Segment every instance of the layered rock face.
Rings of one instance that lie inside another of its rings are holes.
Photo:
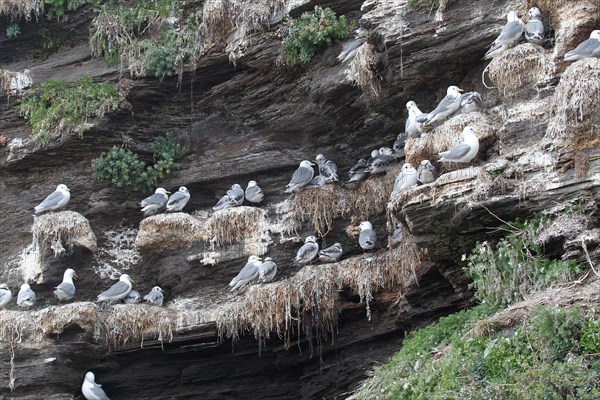
[[[132,108],[105,115],[84,132],[83,138],[69,134],[37,149],[27,139],[32,129],[14,112],[15,95],[0,103],[0,132],[10,143],[0,150],[2,173],[0,281],[9,283],[15,297],[19,285],[27,280],[38,294],[38,304],[26,312],[13,305],[0,312],[1,359],[0,398],[33,399],[79,399],[84,372],[92,369],[112,399],[169,399],[344,398],[374,363],[384,360],[400,347],[404,333],[470,304],[470,295],[462,258],[478,241],[499,238],[503,232],[494,229],[506,221],[529,218],[538,213],[563,214],[564,223],[546,236],[547,253],[585,260],[582,239],[593,262],[598,260],[597,219],[564,212],[576,205],[594,209],[599,194],[597,132],[599,110],[600,61],[595,59],[569,64],[561,61],[565,50],[575,47],[600,21],[598,3],[561,1],[539,4],[554,36],[543,48],[523,43],[488,65],[480,60],[504,24],[507,9],[525,16],[529,2],[480,0],[446,2],[437,13],[427,5],[409,9],[403,1],[288,2],[283,9],[295,17],[319,3],[369,28],[370,61],[366,81],[354,82],[357,65],[338,63],[339,44],[320,51],[309,64],[289,71],[277,65],[279,23],[252,34],[242,48],[226,42],[217,43],[195,69],[185,74],[179,88],[176,79],[133,79],[127,99]],[[353,187],[329,186],[290,196],[282,192],[299,162],[321,153],[336,161],[343,177],[354,162],[380,146],[389,146],[404,128],[406,102],[414,99],[424,112],[433,109],[451,83],[482,94],[487,109],[482,112],[457,116],[428,135],[408,140],[406,160],[415,165],[460,140],[459,133],[469,123],[482,129],[479,154],[469,167],[438,164],[442,174],[434,183],[391,195],[398,168]],[[25,24],[22,35],[14,40],[1,36],[0,68],[13,71],[28,69],[35,84],[48,79],[73,80],[82,74],[117,81],[122,71],[105,67],[103,60],[90,59],[86,36],[69,33],[86,31],[94,12],[84,7],[64,22]],[[172,191],[184,184],[193,195],[183,213],[143,218],[137,203],[150,193],[131,192],[92,178],[91,162],[112,146],[124,144],[150,162],[150,141],[166,132],[174,132],[185,146],[180,171],[159,183]],[[97,306],[96,295],[113,284],[121,272],[130,274],[142,295],[158,284],[165,290],[165,306],[135,305]],[[280,266],[275,283],[254,286],[236,297],[227,285],[252,254],[272,257]],[[318,235],[322,248],[339,241],[346,251],[341,263],[294,266],[292,260],[306,235]],[[263,206],[213,212],[211,208],[233,183],[245,184],[256,179],[267,196]],[[60,182],[72,189],[67,210],[55,214],[62,228],[31,217],[33,207]],[[29,57],[42,30],[72,37],[69,44],[43,61]],[[78,271],[76,302],[60,306],[51,294],[67,267]],[[380,239],[376,252],[364,253],[357,244],[357,227],[361,220],[371,220]],[[407,241],[393,250],[384,245],[396,222],[405,228]],[[78,226],[65,229],[66,221],[77,221]],[[234,64],[230,62],[230,48],[236,48]]]

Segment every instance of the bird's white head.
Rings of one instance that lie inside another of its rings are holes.
[[[254,255],[250,255],[252,256],[249,256],[248,262],[255,262],[260,260],[260,257]]]
[[[590,37],[590,38],[595,39],[600,41],[600,30],[595,30],[591,32]]]
[[[93,372],[89,371],[88,371],[85,376],[85,380],[92,383],[95,383],[95,376]]]
[[[64,275],[64,277],[68,277],[72,279],[75,278],[77,278],[76,272],[74,270],[69,268],[70,269],[65,270]]]
[[[472,126],[469,125],[464,128],[462,133],[464,137],[465,136],[469,136],[474,135],[472,136],[477,136],[478,132],[479,133],[481,132],[476,128]]]
[[[256,181],[252,180],[248,182],[248,187],[251,187],[258,186]]]
[[[325,163],[327,161],[326,157],[322,154],[318,154],[315,159],[318,163],[320,162]]]
[[[231,187],[231,190],[238,190],[242,189],[241,185],[240,185],[236,183],[237,184],[233,184]]]
[[[308,236],[307,238],[306,236],[305,243],[315,243],[317,242],[317,238],[314,236]]]
[[[271,257],[267,257],[264,259],[265,262],[270,261],[268,262],[272,261],[272,258]]]
[[[169,192],[165,189],[161,187],[160,187],[155,190],[156,195],[157,194],[161,194],[166,195],[170,193],[171,192]]]
[[[8,286],[6,285],[8,284],[3,284],[5,283],[1,284],[0,285],[0,289],[9,290]]]
[[[163,289],[158,286],[154,286],[156,287],[153,287],[152,291],[159,292],[161,292],[162,294],[163,290]]]
[[[342,248],[342,247],[341,243],[335,243],[334,246],[335,247],[341,250]]]
[[[510,22],[516,21],[520,19],[519,18],[517,12],[512,10],[508,12],[507,17],[507,21]]]
[[[361,231],[363,231],[367,229],[373,229],[372,224],[368,221],[364,221],[360,223],[359,227]]]
[[[541,17],[541,12],[538,7],[533,7],[529,9],[528,14],[529,17],[532,18],[534,17],[539,18]]]
[[[408,172],[412,170],[413,168],[411,164],[409,163],[405,163],[402,168],[403,173],[404,172]]]
[[[426,160],[422,160],[421,163],[421,165],[425,165],[423,166],[430,164],[430,161],[425,159]]]
[[[26,283],[25,283],[21,285],[21,290],[28,290],[30,289],[30,285]]]
[[[406,103],[406,107],[409,111],[415,108],[413,107],[416,107],[416,103],[415,102],[411,100],[412,101],[410,101]]]
[[[300,164],[300,167],[304,168],[308,168],[310,169],[314,165],[311,161],[307,160],[303,160]]]
[[[381,147],[379,150],[379,154],[382,155],[390,155],[394,152],[388,147]]]
[[[377,149],[373,149],[375,150],[372,150],[371,154],[371,158],[375,158],[379,156],[379,150]]]
[[[458,87],[454,85],[450,86],[449,86],[447,90],[447,95],[452,97],[456,97],[460,96],[463,91],[463,89],[461,89]]]
[[[181,186],[179,189],[180,192],[187,193],[188,191],[188,190],[185,186]]]
[[[60,184],[58,185],[56,190],[59,191],[65,191],[69,192],[71,190],[64,184]]]
[[[132,283],[133,281],[128,274],[122,274],[119,279],[119,281]]]

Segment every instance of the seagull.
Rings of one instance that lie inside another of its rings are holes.
[[[373,161],[371,165],[367,167],[366,171],[372,175],[378,174],[382,174],[386,172],[393,167],[398,163],[398,159],[396,156],[389,154],[379,155],[379,157]]]
[[[298,192],[312,180],[314,175],[314,171],[312,166],[316,165],[307,160],[303,160],[298,167],[294,173],[290,181],[286,187],[285,193],[289,193]]]
[[[304,243],[297,252],[296,258],[294,263],[298,265],[305,265],[310,263],[314,259],[315,259],[318,254],[319,246],[316,242],[317,242],[317,238],[313,236],[307,236]]]
[[[109,398],[101,387],[102,385],[95,383],[95,377],[94,372],[88,371],[85,376],[81,389],[82,393],[87,400],[110,400]]]
[[[367,164],[367,160],[360,158],[348,172],[349,178],[348,183],[353,182],[358,182],[365,178],[369,174],[366,172]]]
[[[412,138],[416,138],[420,137],[421,133],[426,131],[419,120],[425,118],[426,116],[418,107],[414,101],[410,101],[405,104],[409,114],[405,124],[405,132],[407,132],[408,136]]]
[[[477,112],[483,109],[483,100],[480,94],[476,92],[469,92],[462,94],[460,102],[460,113],[465,114],[472,112]]]
[[[164,189],[160,187],[156,189],[154,194],[144,199],[140,202],[141,210],[144,214],[144,216],[152,215],[157,213],[164,207],[165,207],[169,198],[168,197],[169,192]]]
[[[256,181],[252,180],[250,181],[249,181],[248,185],[245,191],[245,198],[250,202],[254,204],[258,204],[262,202],[264,198],[264,194],[262,190],[258,185]]]
[[[319,168],[319,174],[325,178],[325,182],[337,182],[338,180],[337,170],[338,170],[337,166],[332,160],[328,160],[324,155],[320,154],[316,156],[316,162]]]
[[[326,184],[327,182],[327,178],[323,175],[317,175],[313,177],[313,178],[305,187],[304,185],[304,189],[312,189],[319,188]]]
[[[364,250],[369,250],[374,248],[377,240],[377,236],[375,231],[373,229],[372,224],[368,221],[363,221],[359,226],[360,229],[359,242],[360,247]]]
[[[163,290],[158,286],[156,286],[152,288],[152,289],[148,294],[143,297],[143,298],[146,302],[154,304],[160,306],[162,306],[164,297],[163,294]]]
[[[388,238],[388,247],[391,251],[394,247],[404,241],[404,232],[402,228],[401,227],[397,227],[394,231],[391,237]]]
[[[343,254],[343,249],[341,243],[335,243],[335,244],[319,251],[319,259],[321,262],[330,263],[336,262],[340,259]]]
[[[56,288],[55,286],[54,295],[60,300],[69,300],[73,298],[75,294],[75,287],[73,282],[73,278],[77,279],[77,276],[74,270],[69,268],[69,269],[65,270],[63,277],[63,281]]]
[[[417,170],[409,163],[405,163],[403,166],[401,171],[398,175],[394,183],[393,192],[398,192],[407,189],[411,188],[417,185]]]
[[[6,305],[10,303],[12,299],[12,293],[8,286],[9,285],[2,283],[4,284],[0,284],[0,309],[3,309]]]
[[[437,171],[434,165],[428,160],[422,160],[416,172],[416,180],[422,184],[428,184],[434,182],[436,179]]]
[[[463,129],[462,134],[464,142],[453,147],[451,150],[439,153],[440,157],[440,162],[451,162],[468,163],[477,155],[479,148],[479,141],[476,134],[480,132],[471,126],[468,126]]]
[[[392,147],[395,156],[400,158],[405,157],[405,150],[406,140],[407,140],[409,136],[407,132],[406,131],[399,134],[398,134],[397,138],[394,142]]]
[[[123,299],[127,296],[132,289],[132,281],[128,274],[122,274],[120,277],[118,282],[114,284],[107,290],[103,292],[97,296],[97,301],[115,301]]]
[[[273,261],[271,257],[266,257],[262,263],[258,267],[258,273],[259,275],[258,279],[258,283],[266,283],[270,282],[274,279],[277,272],[277,264]]]
[[[69,202],[70,198],[70,190],[67,186],[63,184],[59,184],[54,192],[47,196],[39,205],[34,208],[35,214],[50,210],[55,210],[59,209],[63,207]]]
[[[580,60],[586,58],[593,57],[600,58],[600,30],[595,30],[591,32],[590,37],[580,44],[574,49],[568,52],[564,56],[564,61],[575,61]]]
[[[259,267],[261,263],[261,259],[257,256],[252,255],[248,259],[247,263],[245,265],[240,271],[237,276],[233,278],[229,285],[229,286],[233,288],[229,291],[232,292],[256,281],[259,277]]]
[[[36,296],[35,292],[31,289],[29,284],[25,283],[21,285],[21,287],[17,297],[17,305],[24,307],[30,307],[34,305],[36,301]]]
[[[368,34],[368,30],[364,28],[358,28],[355,32],[354,38],[346,42],[343,46],[342,52],[338,55],[337,59],[343,63],[353,58],[356,54],[360,48],[367,40]]]
[[[131,290],[123,300],[125,304],[136,304],[141,302],[141,297],[140,293],[135,290]]]
[[[418,117],[416,120],[422,124],[431,126],[434,123],[442,123],[458,110],[460,108],[461,98],[461,93],[463,90],[453,85],[447,88],[447,94],[440,102],[435,109],[425,116]]]
[[[507,16],[507,23],[503,28],[500,34],[492,44],[490,48],[486,53],[484,57],[485,60],[495,57],[511,47],[517,44],[524,30],[524,24],[515,11],[510,11]]]
[[[214,210],[218,210],[242,205],[244,198],[245,194],[243,188],[238,184],[234,184],[212,209]]]
[[[538,45],[542,45],[544,40],[544,27],[541,18],[541,12],[538,7],[533,7],[529,9],[528,14],[529,18],[525,28],[525,37],[528,42],[533,43]]]
[[[181,186],[178,191],[172,194],[169,198],[166,205],[166,212],[180,212],[186,205],[190,199],[190,194],[188,190],[185,186]]]

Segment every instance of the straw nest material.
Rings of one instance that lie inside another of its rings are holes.
[[[574,63],[566,69],[556,89],[552,102],[552,115],[546,133],[546,138],[558,147],[573,151],[596,147],[600,142],[599,128],[600,124],[600,59],[594,58],[589,58]]]
[[[141,249],[150,250],[172,249],[192,246],[193,241],[210,240],[210,233],[206,220],[179,212],[181,213],[164,214],[160,214],[146,218],[141,221],[138,233],[135,242],[136,246]]]
[[[55,257],[64,254],[65,250],[64,245],[68,245],[86,248],[91,252],[95,252],[97,248],[97,243],[96,238],[87,219],[77,212],[69,211],[62,211],[60,212],[52,212],[36,217],[32,226],[33,240],[35,245],[36,253],[41,256],[44,250],[48,247],[52,248]]]
[[[363,92],[368,93],[376,97],[379,95],[381,88],[377,76],[374,71],[375,67],[379,60],[379,55],[376,53],[375,48],[372,44],[366,43],[361,46],[352,60],[346,74],[347,80],[360,87]]]
[[[529,43],[526,43],[507,50],[493,59],[487,67],[491,81],[502,92],[504,96],[512,96],[524,88],[533,86],[539,83],[549,80],[553,75],[555,68],[551,55],[540,46]]]
[[[11,21],[17,20],[23,18],[30,21],[32,12],[37,18],[43,10],[43,0],[0,0],[0,15],[4,15],[9,16]]]
[[[218,246],[221,247],[247,240],[254,242],[259,242],[263,232],[266,228],[266,220],[267,210],[255,207],[241,206],[216,211],[208,221],[209,230],[212,242]]]

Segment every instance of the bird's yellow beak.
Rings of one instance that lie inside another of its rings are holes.
[[[311,163],[310,165],[313,166],[313,167],[317,165],[318,164],[316,164],[312,162]]]
[[[171,194],[171,192],[170,191],[166,191],[166,194]]]
[[[77,274],[75,273],[74,272],[73,277],[76,281],[78,278]]]
[[[464,92],[464,90],[460,88],[458,88],[458,90],[460,93]]]

